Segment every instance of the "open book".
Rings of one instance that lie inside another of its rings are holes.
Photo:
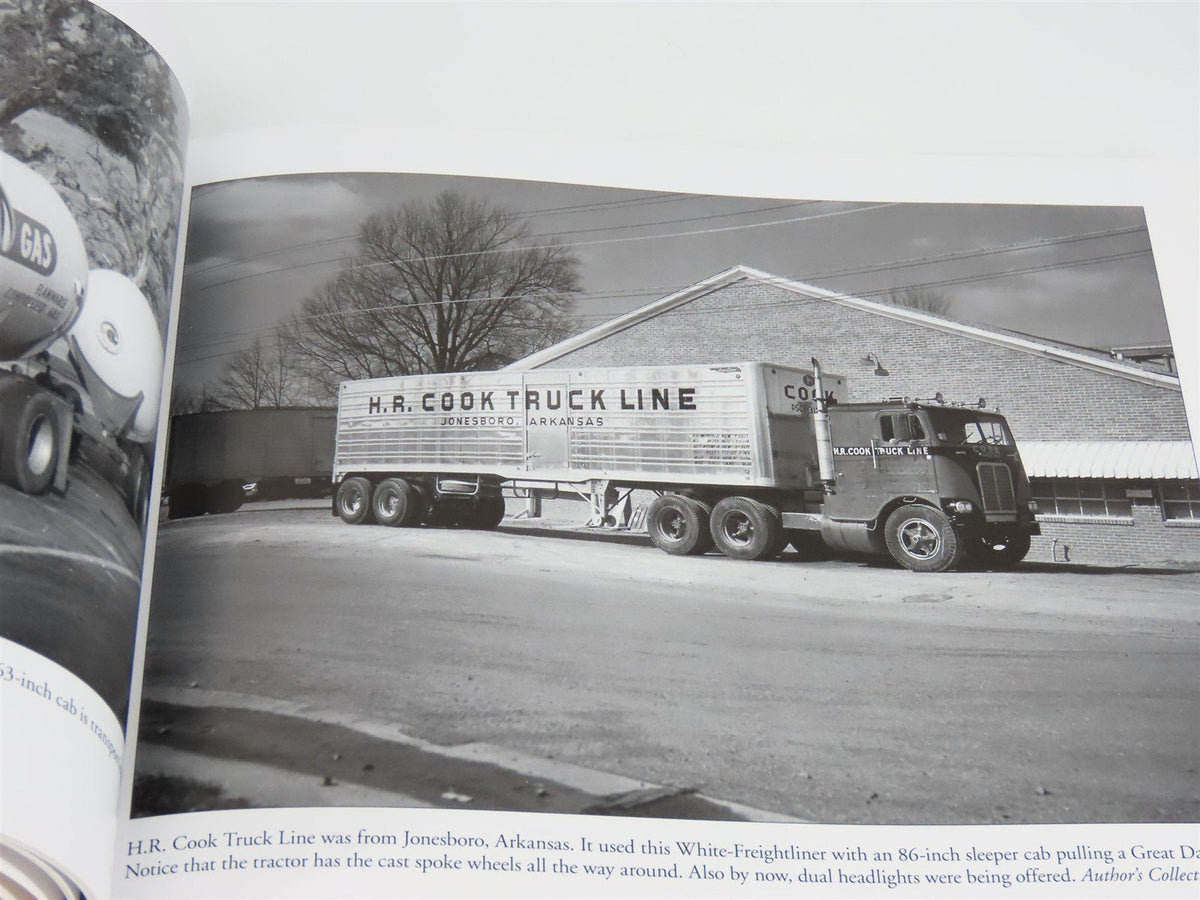
[[[324,165],[257,165],[269,134],[227,137],[238,158],[189,154],[186,97],[162,56],[122,22],[86,2],[0,1],[0,896],[10,897],[681,896],[1194,896],[1200,881],[1200,659],[1194,601],[1200,581],[1200,489],[1189,421],[1196,422],[1194,336],[1171,333],[1195,305],[1194,205],[1171,194],[1173,173],[1096,166],[1094,198],[1076,181],[1062,193],[915,197],[903,190],[732,190],[667,183],[631,188],[423,172],[390,144],[390,168],[324,147]]]

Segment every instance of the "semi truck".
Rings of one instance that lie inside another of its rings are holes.
[[[121,273],[101,268],[90,269],[84,240],[73,215],[51,185],[34,170],[7,154],[0,153],[0,481],[28,494],[68,491],[69,462],[81,458],[122,493],[132,515],[144,527],[150,490],[150,455],[156,431],[163,365],[163,347],[157,319],[137,284]]]
[[[654,492],[646,512],[646,528],[654,545],[672,555],[697,555],[716,549],[730,558],[754,560],[773,559],[790,543],[803,557],[832,551],[887,555],[913,571],[944,571],[971,559],[992,566],[1011,566],[1023,558],[1037,529],[1029,484],[1006,420],[996,412],[948,403],[939,395],[925,402],[906,398],[851,404],[845,379],[822,372],[815,358],[810,370],[758,362],[723,364],[485,372],[407,376],[344,382],[339,389],[332,512],[351,524],[416,525],[422,523],[494,528],[506,512],[502,489],[579,493],[602,505],[600,513],[635,489]]]
[[[330,491],[330,473],[333,463],[335,409],[319,407],[292,407],[198,412],[171,417],[165,484],[168,517],[174,519],[236,511],[250,495],[257,499],[322,496]]]

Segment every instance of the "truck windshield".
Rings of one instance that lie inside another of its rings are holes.
[[[1012,446],[1013,442],[1003,418],[959,409],[927,409],[934,434],[939,443],[953,445],[978,445],[982,444]]]

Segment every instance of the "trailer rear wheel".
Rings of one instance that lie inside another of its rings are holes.
[[[375,488],[372,500],[372,507],[375,519],[380,525],[409,527],[418,523],[421,510],[420,498],[410,483],[401,478],[387,478]]]
[[[356,525],[368,522],[372,515],[372,486],[369,480],[360,476],[347,478],[339,485],[335,499],[335,504],[339,517],[348,524]]]
[[[53,481],[63,447],[63,437],[60,431],[58,411],[51,398],[35,389],[29,392],[18,390],[9,392],[0,404],[0,420],[7,424],[0,433],[0,480],[10,484],[27,494],[40,494],[46,491]]]
[[[713,542],[709,527],[711,508],[706,504],[691,498],[675,494],[666,494],[653,501],[647,511],[646,518],[647,531],[654,545],[668,554],[677,555],[701,555],[713,547]]]
[[[891,556],[904,567],[917,572],[940,572],[954,567],[962,558],[965,547],[949,520],[941,511],[929,506],[909,505],[900,507],[889,516],[885,528],[886,543]]]
[[[781,549],[780,539],[782,528],[780,516],[767,505],[747,497],[735,496],[723,499],[714,506],[711,518],[711,534],[717,548],[725,555],[735,559],[754,560],[766,559]]]

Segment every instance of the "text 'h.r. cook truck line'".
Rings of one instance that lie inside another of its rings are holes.
[[[503,487],[549,492],[588,489],[594,497],[642,488],[659,494],[647,509],[646,522],[653,543],[670,554],[696,555],[714,549],[737,559],[770,559],[790,544],[803,556],[815,557],[829,550],[890,555],[907,568],[920,571],[948,570],[968,558],[993,566],[1014,564],[1023,558],[1037,529],[1029,484],[1005,420],[999,414],[935,402],[848,403],[844,379],[822,374],[815,359],[813,371],[760,363],[484,372],[409,376],[346,382],[340,390],[334,468],[334,512],[351,525],[372,521],[397,527],[425,523],[486,529],[498,525],[504,514]]]

